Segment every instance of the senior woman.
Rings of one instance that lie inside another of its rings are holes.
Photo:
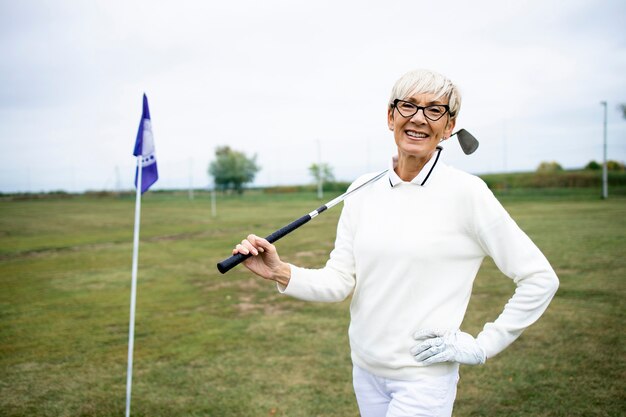
[[[362,417],[431,416],[450,416],[456,394],[459,364],[478,365],[502,351],[544,312],[558,287],[558,279],[546,258],[508,214],[480,178],[445,165],[439,144],[451,136],[460,108],[461,98],[457,87],[441,74],[426,70],[416,70],[403,75],[393,87],[387,110],[387,123],[397,146],[397,156],[392,159],[388,174],[345,201],[338,225],[335,246],[324,268],[306,269],[282,262],[274,246],[261,237],[252,234],[234,249],[232,253],[253,254],[244,262],[247,268],[263,278],[276,281],[280,292],[303,300],[333,302],[342,300],[352,294],[349,335],[353,368],[353,385]],[[500,315],[475,337],[460,329],[470,297],[473,282],[485,256],[492,257],[499,269],[516,283],[516,289]],[[365,175],[352,184],[352,189],[370,179],[373,175]]]

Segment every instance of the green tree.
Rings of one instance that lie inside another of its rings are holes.
[[[545,173],[561,171],[563,170],[562,166],[558,163],[554,161],[548,162],[543,161],[545,162],[541,162],[537,169],[537,172]]]
[[[618,106],[619,109],[622,113],[624,119],[626,119],[626,103],[623,103]]]
[[[608,160],[607,163],[607,169],[610,171],[625,171],[626,167],[624,163],[622,162],[617,161],[613,160]],[[590,161],[585,167],[584,169],[591,170],[598,170],[602,169],[602,164],[599,163],[595,161]]]
[[[602,169],[602,165],[595,161],[596,160],[591,160],[584,168],[586,170],[598,170]]]
[[[607,163],[607,169],[610,171],[622,171],[626,170],[624,163],[618,161],[612,160],[608,160]]]
[[[219,146],[215,152],[215,160],[210,163],[208,170],[209,175],[213,177],[216,186],[223,191],[232,189],[241,195],[244,185],[253,181],[257,172],[261,169],[256,160],[256,155],[250,158],[246,156],[243,152],[236,151],[227,146]]]
[[[314,163],[309,166],[309,171],[310,175],[314,178],[315,183],[317,183],[321,180],[322,183],[333,182],[334,180],[334,176],[332,167],[326,163],[322,163],[318,164]]]

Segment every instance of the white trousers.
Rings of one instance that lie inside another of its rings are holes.
[[[413,381],[403,381],[377,377],[355,365],[353,369],[353,384],[361,417],[451,417],[453,405],[456,395],[456,390],[458,379],[458,371],[440,376],[431,376]]]

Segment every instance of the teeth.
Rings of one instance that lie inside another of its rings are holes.
[[[419,133],[410,131],[407,131],[406,134],[412,137],[419,138],[426,138],[427,136],[427,135],[423,133]]]

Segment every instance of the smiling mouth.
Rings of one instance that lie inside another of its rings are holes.
[[[420,133],[413,131],[409,131],[411,130],[407,131],[406,132],[407,136],[417,139],[423,139],[428,138],[428,135],[424,133]]]

